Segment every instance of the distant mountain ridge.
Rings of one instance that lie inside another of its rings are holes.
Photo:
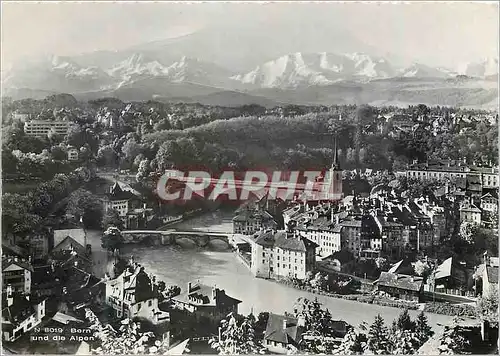
[[[235,72],[212,62],[186,56],[171,60],[155,57],[155,53],[136,51],[126,55],[106,54],[106,61],[99,61],[105,54],[99,53],[93,62],[89,53],[85,60],[93,65],[86,66],[72,57],[52,56],[39,61],[13,67],[2,76],[3,95],[15,97],[38,96],[44,93],[69,93],[81,98],[93,98],[101,96],[114,96],[128,100],[146,100],[151,98],[197,100],[207,104],[211,102],[228,104],[233,100],[243,105],[259,102],[267,106],[277,103],[332,103],[339,102],[358,103],[402,101],[407,102],[431,102],[443,105],[482,105],[486,101],[491,102],[492,89],[498,91],[493,79],[498,76],[498,59],[488,59],[466,65],[456,71],[416,63],[404,68],[397,67],[385,58],[364,53],[298,52],[287,54],[261,64],[247,72]],[[276,89],[277,95],[270,95],[265,89]],[[376,90],[380,93],[375,95],[372,90]],[[313,92],[316,97],[310,100]]]

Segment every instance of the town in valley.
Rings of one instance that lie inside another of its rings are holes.
[[[86,57],[53,57],[50,63],[8,73],[2,100],[2,354],[169,354],[498,354],[498,222],[499,210],[498,111],[486,104],[498,96],[498,88],[491,89],[493,74],[498,81],[498,72],[479,71],[475,65],[460,73],[427,67],[404,72],[381,60],[359,69],[366,57],[344,55],[339,68],[358,70],[338,79],[340,69],[324,64],[333,58],[325,54],[316,68],[310,56],[286,55],[286,71],[294,57],[294,73],[271,78],[283,57],[258,66],[252,73],[232,74],[186,57],[167,68],[165,58],[154,59],[155,51],[133,47],[145,53],[115,64],[115,52],[96,52],[95,63],[114,63],[113,69],[82,65]],[[366,94],[369,87],[378,93],[395,84],[407,97],[403,100],[393,93],[383,100]],[[274,177],[258,190],[248,176]],[[213,88],[199,79],[210,74]],[[171,51],[180,49],[172,39]]]

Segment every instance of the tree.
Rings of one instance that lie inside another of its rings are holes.
[[[350,328],[344,337],[341,343],[333,352],[333,354],[340,355],[359,355],[364,354],[366,347],[367,338],[365,334],[357,332],[354,328]]]
[[[425,278],[428,276],[431,270],[431,268],[427,262],[424,262],[419,260],[415,263],[414,268],[415,273],[419,276],[423,276]]]
[[[379,270],[385,270],[389,265],[387,258],[379,257],[375,259],[375,261],[376,265]]]
[[[123,230],[124,225],[123,221],[120,216],[118,211],[115,209],[109,209],[106,213],[103,219],[103,225],[104,229],[108,229],[110,227],[115,227],[119,229],[119,230]]]
[[[116,153],[111,145],[104,145],[106,146],[102,146],[98,149],[97,156],[97,164],[101,166],[108,167],[115,167],[117,164],[117,158],[118,158]]]
[[[333,343],[324,339],[324,337],[332,337],[336,336],[333,326],[333,321],[330,312],[326,309],[322,309],[320,304],[316,298],[314,301],[304,298],[298,298],[294,307],[294,317],[298,319],[304,326],[304,335],[310,336],[311,338],[305,341],[303,346],[306,351],[317,353],[331,353],[335,347]]]
[[[101,226],[103,216],[101,203],[97,196],[86,190],[80,188],[72,193],[69,197],[66,209],[66,214],[74,216],[78,220],[82,219],[85,227],[100,228]]]
[[[145,159],[141,161],[140,161],[137,174],[136,175],[136,179],[139,183],[141,181],[148,176],[150,168],[149,160]]]
[[[473,242],[473,238],[476,231],[476,225],[473,224],[467,221],[464,221],[460,226],[460,238],[464,241],[468,243],[472,243]]]
[[[405,310],[401,312],[397,319],[395,320],[395,324],[396,330],[406,331],[414,331],[416,326],[414,322],[412,321],[407,308]]]
[[[391,334],[392,344],[392,349],[391,354],[399,355],[403,354],[404,355],[412,355],[416,354],[421,344],[415,333],[409,330],[397,330],[395,333]]]
[[[154,333],[150,331],[142,332],[140,324],[127,319],[122,320],[119,330],[115,330],[110,324],[103,325],[91,309],[85,308],[85,316],[90,324],[89,329],[91,329],[96,340],[91,351],[92,354],[109,355],[144,354],[157,354],[161,355],[165,354],[168,349],[168,343],[155,339]]]
[[[498,290],[493,288],[490,292],[485,295],[480,297],[477,302],[476,307],[477,314],[479,318],[486,320],[490,322],[498,322],[498,310],[499,306],[498,299]]]
[[[51,155],[53,160],[60,161],[66,160],[67,158],[67,153],[62,147],[58,146],[53,146],[51,150]]]
[[[117,227],[111,226],[107,228],[107,229],[103,234],[102,238],[101,239],[101,246],[111,251],[113,251],[117,248],[119,248],[122,242],[122,236],[121,232]]]
[[[263,347],[256,339],[254,325],[255,321],[253,317],[254,316],[240,317],[231,314],[227,320],[226,319],[222,320],[219,333],[220,339],[212,338],[209,343],[213,349],[218,350],[220,355],[252,354],[263,353]]]
[[[327,289],[326,288],[328,281],[328,277],[327,275],[323,275],[319,272],[317,272],[314,277],[310,282],[311,287],[314,288],[319,291],[323,291]]]
[[[422,310],[418,315],[416,320],[415,327],[415,332],[418,339],[420,343],[420,345],[423,345],[434,333],[431,328],[428,324],[427,318]]]
[[[391,349],[388,330],[384,323],[383,318],[378,314],[375,318],[374,322],[370,325],[368,336],[368,348],[376,354],[389,354]]]

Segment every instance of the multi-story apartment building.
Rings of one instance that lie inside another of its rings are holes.
[[[251,235],[263,229],[277,229],[277,223],[269,212],[266,211],[265,204],[261,201],[255,202],[248,202],[238,209],[232,220],[233,224],[233,233],[240,234]]]
[[[318,245],[317,252],[318,256],[323,257],[329,256],[335,252],[341,250],[341,232],[342,228],[339,224],[332,221],[333,219],[323,216],[311,221],[311,223],[306,225],[298,225],[295,229],[299,235],[304,237]]]
[[[286,231],[266,230],[253,235],[251,263],[251,271],[255,276],[265,278],[279,278],[288,277],[300,279],[305,279],[307,272],[312,271],[315,265],[317,244],[298,234]]]
[[[481,175],[481,179],[482,187],[484,188],[495,189],[499,188],[499,168],[497,167],[471,167],[471,171]]]
[[[439,240],[447,235],[446,224],[447,224],[446,217],[443,207],[435,205],[430,203],[426,200],[422,198],[413,200],[418,207],[425,215],[429,217],[434,230],[434,236],[437,242]]]
[[[492,193],[485,193],[481,198],[481,210],[489,212],[495,215],[498,213],[498,197]]]
[[[31,294],[31,275],[33,271],[33,268],[30,262],[21,259],[17,257],[3,257],[2,260],[2,290],[5,291],[7,286],[10,286],[12,292],[16,293]]]
[[[412,178],[422,180],[438,180],[446,178],[466,178],[467,174],[470,170],[468,166],[460,162],[452,161],[445,161],[443,162],[439,162],[432,164],[414,164],[409,167],[406,172],[406,178]]]
[[[10,342],[14,341],[40,324],[45,314],[45,298],[39,298],[18,293],[13,293],[13,288],[9,285],[6,286],[6,292],[2,294],[2,310],[1,314],[2,324],[2,339],[5,341]]]
[[[403,238],[403,224],[397,221],[397,219],[393,216],[383,212],[382,210],[372,212],[376,223],[379,229],[379,233],[382,240],[382,246],[385,253],[393,258],[398,258],[400,257],[405,246],[405,242]]]
[[[32,120],[24,122],[24,131],[26,135],[40,137],[44,137],[52,131],[56,134],[63,136],[67,134],[69,128],[71,123],[70,121],[61,121],[53,120],[55,121],[45,120]]]
[[[106,304],[112,307],[118,318],[144,318],[155,324],[163,323],[170,319],[169,313],[158,308],[158,292],[155,285],[142,266],[135,264],[127,269],[114,279],[106,281]]]
[[[341,230],[341,243],[342,247],[351,252],[355,256],[359,256],[361,249],[361,228],[362,224],[361,221],[361,217],[358,216],[353,218],[340,222]]]

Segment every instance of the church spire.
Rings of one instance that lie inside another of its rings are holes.
[[[338,157],[337,140],[337,135],[335,135],[334,138],[334,148],[333,157],[332,168],[336,170],[340,170],[340,167]]]

